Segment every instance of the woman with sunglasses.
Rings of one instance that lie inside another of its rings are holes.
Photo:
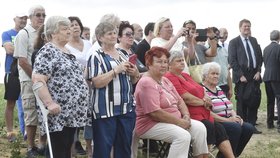
[[[132,25],[127,21],[121,21],[121,23],[119,27],[118,36],[119,43],[118,46],[121,50],[122,51],[126,53],[130,56],[131,56],[136,53],[132,50],[132,48],[134,40],[134,29]],[[139,71],[139,72],[143,72],[147,71],[146,67],[144,65],[140,60],[136,59],[136,63],[132,63],[136,65]]]

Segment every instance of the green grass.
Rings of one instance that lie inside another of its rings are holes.
[[[5,116],[6,100],[2,99],[4,98],[4,85],[2,84],[0,84],[0,130],[1,128],[0,136],[2,136],[6,134],[6,131],[4,130],[5,128],[5,119],[4,115]],[[13,118],[15,127],[16,129],[18,125],[19,125],[17,113],[17,109],[15,105],[14,116]]]
[[[261,116],[262,120],[257,121],[260,123],[259,127],[263,132],[263,134],[259,135],[254,135],[243,153],[240,157],[241,158],[266,158],[268,157],[275,158],[279,157],[280,153],[280,137],[279,133],[277,133],[275,129],[273,130],[267,130],[265,125],[266,125],[265,121],[266,115],[266,95],[265,91],[264,84],[261,84],[261,88],[262,94],[261,104],[259,109],[259,113],[261,113]],[[3,98],[4,94],[4,85],[0,83],[0,138],[1,136],[0,145],[0,150],[4,155],[1,156],[6,157],[10,157],[5,155],[8,155],[11,151],[11,149],[9,145],[6,141],[3,141],[6,133],[5,126],[5,122],[4,117],[6,102]],[[17,108],[15,108],[14,115],[14,124],[16,129],[18,130],[17,126],[18,126]],[[21,156],[22,154],[23,156],[26,151],[24,147],[21,152]],[[139,153],[138,157],[140,158],[144,158],[145,156]],[[235,100],[234,95],[231,99],[235,106]],[[86,156],[79,156],[80,158],[84,158]]]

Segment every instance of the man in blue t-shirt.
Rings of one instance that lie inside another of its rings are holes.
[[[14,39],[18,32],[26,26],[28,17],[27,14],[21,13],[22,14],[17,14],[14,18],[15,26],[14,28],[9,30],[2,33],[2,45],[4,48],[6,52],[5,67],[5,75],[4,79],[5,91],[4,97],[7,101],[7,103],[5,113],[5,119],[7,130],[7,137],[9,141],[14,141],[15,139],[15,134],[13,131],[13,113],[16,101],[18,100],[17,104],[18,110],[18,115],[20,126],[21,133],[24,134],[25,130],[24,117],[21,100],[20,93],[20,84],[18,76],[12,73],[11,72],[11,66],[14,60],[13,54],[14,52]]]

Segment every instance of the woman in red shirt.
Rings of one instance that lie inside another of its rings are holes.
[[[165,75],[173,84],[179,94],[183,99],[188,107],[191,118],[197,120],[201,121],[206,127],[207,131],[207,141],[208,145],[215,144],[223,155],[224,157],[229,158],[234,158],[234,157],[228,137],[224,128],[220,123],[214,121],[213,117],[209,114],[212,107],[212,103],[210,99],[205,92],[203,87],[194,81],[189,74],[183,72],[185,65],[183,56],[181,52],[171,52],[171,55],[169,59],[169,71]]]

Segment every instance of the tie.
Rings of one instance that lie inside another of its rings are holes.
[[[224,48],[224,43],[222,43],[222,47]]]
[[[248,42],[248,38],[245,38],[246,44],[246,49],[248,54],[249,60],[249,68],[253,68],[254,67],[253,64],[253,60],[250,48]]]

